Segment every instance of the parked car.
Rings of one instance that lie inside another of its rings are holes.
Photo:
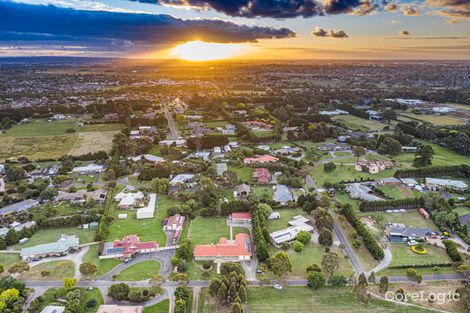
[[[283,289],[282,285],[276,284],[274,286],[275,289],[282,290]]]
[[[259,274],[263,274],[264,273],[261,269],[257,269],[256,272],[257,273]]]
[[[418,243],[414,240],[411,240],[406,243],[410,246],[413,246],[417,244]]]

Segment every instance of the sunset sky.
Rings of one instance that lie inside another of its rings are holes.
[[[154,58],[185,58],[197,60],[216,58],[270,59],[470,59],[470,0],[429,0],[423,1],[345,0],[164,0],[0,0],[0,56],[59,56],[63,55],[109,57]],[[205,45],[201,42],[219,43],[216,45]],[[198,41],[187,45],[181,44]]]

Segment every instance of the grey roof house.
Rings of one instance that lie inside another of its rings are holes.
[[[273,200],[278,203],[282,204],[286,204],[290,201],[293,201],[293,198],[291,193],[289,189],[286,185],[276,185],[275,190],[273,197]]]

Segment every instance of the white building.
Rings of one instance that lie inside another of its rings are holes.
[[[180,184],[185,184],[194,181],[195,177],[195,175],[191,174],[177,174],[170,182],[170,186],[175,187],[179,185]]]
[[[144,195],[141,191],[136,192],[132,192],[122,191],[116,195],[114,199],[119,202],[118,207],[121,209],[131,209],[137,207],[141,207],[143,204],[144,199]]]
[[[138,209],[136,214],[136,218],[139,219],[153,218],[154,216],[155,209],[156,205],[156,195],[157,194],[153,193],[149,195],[149,202],[147,206],[143,208]]]
[[[425,186],[430,190],[435,190],[446,189],[446,188],[454,190],[463,191],[467,190],[468,188],[467,184],[465,182],[457,180],[444,179],[432,178],[425,178]]]
[[[151,163],[161,163],[165,161],[165,159],[161,157],[156,156],[149,154],[143,154],[145,155],[140,155],[133,157],[129,157],[128,159],[133,162],[138,162],[142,160],[144,160]]]
[[[313,234],[314,229],[310,224],[309,226],[310,221],[305,217],[298,215],[300,216],[295,216],[292,220],[288,222],[289,227],[287,228],[270,233],[270,237],[271,241],[274,246],[279,247],[284,243],[290,243],[294,241],[300,231],[306,231]]]
[[[89,165],[77,167],[74,167],[72,170],[73,173],[84,174],[95,174],[100,173],[104,170],[104,166],[100,165],[93,164],[89,164]]]

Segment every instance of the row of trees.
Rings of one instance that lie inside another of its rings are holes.
[[[350,204],[345,204],[340,207],[342,213],[356,230],[359,236],[361,236],[366,246],[372,255],[375,259],[380,260],[384,258],[384,253],[383,249],[374,237],[364,225],[361,221],[357,216],[354,210]]]
[[[243,276],[241,266],[237,263],[224,263],[225,268],[233,269],[231,272],[227,273],[226,269],[219,277],[212,279],[212,280],[209,286],[209,291],[212,297],[216,297],[219,302],[223,305],[231,307],[231,313],[239,313],[243,312],[243,305],[247,300],[247,282]]]
[[[393,209],[415,209],[419,208],[423,206],[423,198],[407,198],[405,199],[390,200],[374,201],[364,201],[360,203],[359,209],[364,212],[372,212],[383,211]]]
[[[470,177],[470,166],[465,164],[460,165],[444,166],[431,166],[419,168],[400,169],[395,172],[394,177],[399,178],[410,178],[429,177],[451,176],[466,177]]]

